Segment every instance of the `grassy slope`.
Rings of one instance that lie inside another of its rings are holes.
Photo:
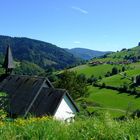
[[[122,61],[124,59],[120,58],[116,58],[108,57],[103,59],[101,58],[97,58],[92,60],[95,61],[108,62],[108,61],[115,62]]]
[[[125,57],[131,58],[132,57],[136,57],[140,56],[140,46],[138,46],[131,49],[127,49],[122,51],[112,53],[106,56],[108,57],[104,58],[100,58],[94,59],[92,60],[95,61],[108,62],[108,61],[115,62],[126,60]]]
[[[119,65],[114,65],[105,64],[96,66],[85,65],[81,65],[71,69],[71,70],[75,71],[79,74],[84,74],[88,77],[91,77],[89,76],[93,75],[97,77],[102,76],[103,78],[105,74],[109,71],[111,72],[112,68],[115,66],[117,66],[120,70],[121,66]]]
[[[123,57],[131,55],[134,56],[139,56],[140,50],[140,46],[137,46],[131,49],[129,49],[115,53],[113,53],[109,55],[108,56],[108,57],[113,58],[125,58]]]
[[[125,93],[119,93],[118,91],[107,89],[102,89],[95,87],[91,87],[91,85],[89,89],[90,93],[90,96],[88,98],[94,102],[95,102],[101,105],[101,109],[103,109],[103,107],[106,111],[107,110],[112,113],[112,114],[116,116],[120,115],[124,115],[126,112],[127,111],[133,111],[139,108],[140,108],[140,98],[135,98],[135,96],[133,95],[130,96],[129,94]]]
[[[101,82],[107,84],[105,85],[109,85],[117,87],[123,85],[125,83],[129,84],[127,85],[132,84],[132,81],[126,78],[122,78],[124,77],[120,74],[118,74],[110,77],[104,78],[101,80]],[[136,77],[135,76],[140,74],[140,63],[134,63],[130,65],[133,69],[134,67],[134,69],[126,71],[125,72],[127,76],[127,77],[131,79],[132,77]]]
[[[101,109],[107,110],[114,116],[124,115],[128,109],[129,110],[132,111],[137,109],[140,108],[140,98],[135,98],[135,96],[129,96],[129,94],[125,93],[121,93],[120,95],[117,91],[113,90],[105,89],[100,89],[95,87],[91,87],[89,88],[90,92],[90,97],[89,95],[88,99],[94,101],[92,102],[98,103],[101,105]],[[72,70],[77,71],[78,74],[84,73],[87,77],[91,76],[92,74],[98,77],[101,76],[103,77],[106,72],[111,70],[113,66],[111,65],[102,65],[96,66],[82,65],[72,69]],[[100,81],[103,83],[103,82],[107,84],[108,85],[117,86],[115,87],[120,86],[126,83],[130,84],[131,82],[131,80],[125,78],[124,79],[122,75],[118,74],[110,77],[104,78]],[[140,63],[134,63],[129,65],[127,65],[134,69],[131,69],[125,72],[129,78],[130,77],[135,76],[139,74],[140,72]],[[97,109],[100,109],[100,108],[97,107]],[[94,107],[93,107],[94,109],[96,108]],[[120,65],[119,67],[121,67]]]

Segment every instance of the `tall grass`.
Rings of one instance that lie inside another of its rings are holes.
[[[13,121],[1,121],[0,124],[0,140],[52,140],[77,140],[75,139],[82,140],[112,140],[116,140],[120,139],[124,140],[129,139],[140,139],[140,119],[134,119],[136,120],[131,119],[126,121],[118,121],[111,119],[110,115],[106,112],[105,114],[99,117],[95,117],[85,118],[86,117],[80,118],[76,118],[75,122],[71,123],[67,123],[60,121],[55,120],[51,118],[46,117],[40,118],[31,118],[24,120],[26,119],[17,119]]]

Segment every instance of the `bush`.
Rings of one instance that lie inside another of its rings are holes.
[[[140,85],[140,75],[137,75],[136,78],[136,84],[139,85]]]
[[[106,84],[104,83],[102,83],[102,88],[105,88],[106,86]]]
[[[102,78],[102,76],[99,76],[100,81]]]
[[[131,117],[136,118],[134,117],[140,118],[140,109],[138,109],[134,111],[131,115]]]
[[[125,84],[121,85],[121,87],[118,88],[118,90],[119,92],[122,93],[122,92],[129,92],[128,90],[128,86],[126,85]],[[130,92],[131,92],[131,91]]]
[[[122,72],[124,72],[126,69],[124,65],[122,68]]]
[[[87,79],[87,81],[89,84],[93,84],[97,82],[99,80],[95,77],[94,76],[93,74],[91,77]]]
[[[108,71],[105,75],[105,77],[107,77],[111,76],[111,73]]]
[[[110,74],[114,75],[118,73],[119,72],[117,68],[118,67],[113,67],[112,69],[112,73]]]

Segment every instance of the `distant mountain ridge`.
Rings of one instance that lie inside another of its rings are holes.
[[[43,68],[53,67],[58,69],[62,69],[70,65],[72,65],[78,62],[78,60],[74,55],[59,47],[50,43],[45,42],[33,39],[31,39],[23,37],[14,37],[4,36],[0,35],[0,57],[2,54],[3,56],[6,51],[6,50],[8,43],[11,47],[13,54],[15,60],[20,61],[24,61],[22,60],[28,61],[32,63],[36,64]]]
[[[89,60],[93,58],[94,57],[99,57],[111,52],[107,51],[107,52],[92,50],[90,49],[80,48],[74,48],[72,49],[64,49],[67,51],[71,53],[76,57],[80,58],[84,60]]]

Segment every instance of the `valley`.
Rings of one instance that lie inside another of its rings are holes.
[[[140,73],[140,63],[138,59],[139,55],[137,53],[140,47],[135,47],[132,51],[124,50],[122,52],[118,52],[110,54],[104,58],[94,59],[88,62],[87,64],[78,66],[71,69],[69,70],[77,72],[77,74],[83,74],[88,78],[86,79],[90,79],[94,80],[88,84],[91,86],[88,86],[90,92],[89,97],[84,99],[84,101],[87,105],[87,109],[91,114],[96,111],[99,110],[107,111],[111,113],[113,117],[117,117],[124,116],[130,114],[132,114],[135,110],[139,110],[140,106],[140,98],[139,96],[140,92],[140,87],[134,82],[136,82],[136,78]],[[136,59],[137,57],[137,62],[129,62],[130,58],[125,60],[126,56],[131,56],[131,59],[135,58]],[[118,69],[116,73],[112,74],[112,69],[114,68]],[[101,64],[93,65],[91,64],[94,62],[100,62],[98,61],[102,62]],[[126,65],[126,63],[116,64],[116,62],[124,62],[124,60],[128,62]],[[108,63],[108,62],[113,62],[109,64]],[[114,55],[115,57],[116,55],[115,60],[114,59]],[[125,53],[128,52],[130,53]]]

